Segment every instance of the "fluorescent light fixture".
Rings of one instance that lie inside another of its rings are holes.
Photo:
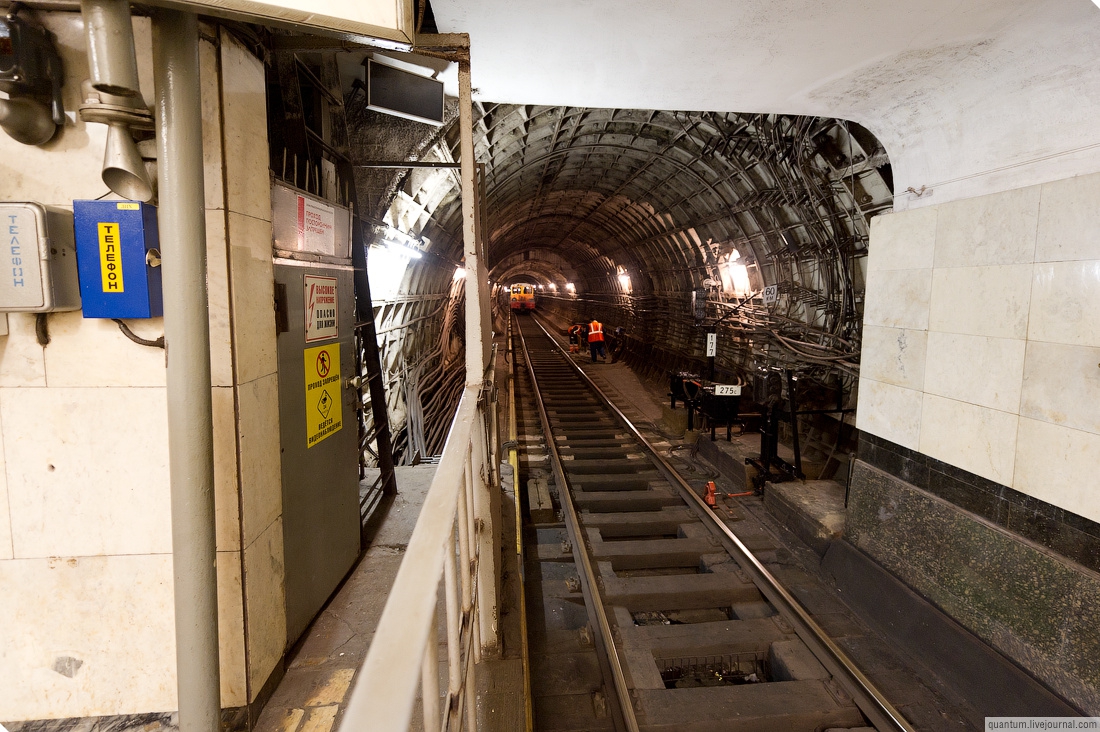
[[[553,282],[549,284],[549,288],[552,290],[556,291],[557,287],[555,283],[554,284]]]
[[[576,289],[574,283],[570,282],[567,282],[565,286],[567,290],[571,293],[575,293]]]
[[[465,267],[456,267],[453,277],[453,281],[458,281],[464,279],[466,275]]]

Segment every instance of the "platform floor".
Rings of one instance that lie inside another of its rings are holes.
[[[365,657],[436,468],[435,464],[396,468],[398,493],[370,546],[340,588],[289,655],[285,675],[261,714],[256,728],[258,732],[330,732],[345,706],[350,686],[358,669]],[[416,718],[413,729],[420,730],[420,720]]]

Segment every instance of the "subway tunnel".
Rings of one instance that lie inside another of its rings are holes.
[[[337,2],[42,0],[9,5],[0,28],[0,177],[12,275],[0,284],[0,732],[85,729],[322,732],[368,729],[957,730],[986,728],[990,719],[1099,718],[1100,515],[1096,495],[1100,280],[1100,8],[1086,0],[924,0],[897,6],[684,2],[515,4],[489,0],[375,0],[352,8]],[[533,312],[511,311],[514,286],[533,288]]]

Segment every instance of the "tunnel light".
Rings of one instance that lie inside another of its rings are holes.
[[[555,283],[551,282],[549,285],[550,290],[555,291],[556,291],[557,287]]]
[[[735,261],[740,259],[741,255],[737,249],[732,249],[728,257],[729,261]]]
[[[628,293],[631,291],[631,280],[629,275],[626,271],[624,267],[620,266],[618,268],[618,280],[623,292]]]
[[[453,281],[458,281],[464,279],[466,275],[465,267],[456,267],[453,277]]]
[[[388,250],[401,256],[416,259],[422,258],[422,252],[411,246],[392,240],[384,240]]]
[[[575,285],[571,282],[567,282],[565,286],[567,290],[571,293],[575,293],[576,291]]]

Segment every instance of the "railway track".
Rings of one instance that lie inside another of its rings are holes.
[[[518,317],[513,332],[520,428],[521,476],[526,479],[532,507],[526,529],[525,578],[536,730],[662,730],[693,731],[876,729],[881,731],[912,729],[678,474],[532,317]]]

